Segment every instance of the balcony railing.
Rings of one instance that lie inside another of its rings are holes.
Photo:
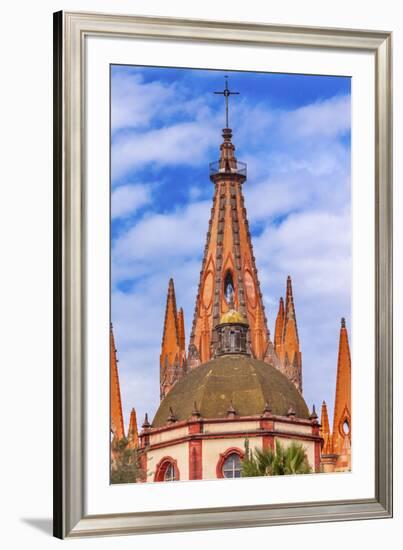
[[[216,161],[209,164],[209,169],[210,177],[219,174],[227,174],[229,173],[241,175],[246,178],[247,174],[247,164],[239,161],[236,162],[236,168],[232,168],[227,165],[227,167],[220,167],[220,161]]]

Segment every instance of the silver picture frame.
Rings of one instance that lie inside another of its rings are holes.
[[[392,185],[392,80],[391,71],[392,37],[390,32],[345,29],[280,26],[234,22],[210,21],[88,13],[57,12],[54,16],[54,536],[64,538],[232,528],[392,517]],[[375,331],[373,344],[375,349],[375,497],[369,499],[309,502],[275,505],[253,505],[232,507],[99,515],[85,515],[84,472],[85,441],[84,416],[85,335],[84,330],[85,309],[84,305],[86,256],[84,228],[86,197],[84,186],[85,160],[84,155],[85,107],[84,103],[85,41],[89,36],[110,36],[234,44],[279,45],[295,48],[306,47],[333,50],[365,51],[374,54],[375,80],[375,303]]]

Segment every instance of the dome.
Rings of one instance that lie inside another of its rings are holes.
[[[231,309],[225,313],[221,316],[220,323],[220,324],[229,323],[238,323],[247,325],[249,323],[248,322],[244,316],[238,311],[235,310],[235,309]]]
[[[263,362],[244,355],[224,355],[208,362],[192,370],[176,383],[166,397],[162,400],[152,423],[152,427],[160,427],[166,424],[169,416],[173,413],[178,421],[185,420],[191,416],[195,403],[202,417],[206,418],[226,418],[232,404],[238,416],[262,415],[266,402],[271,406],[272,414],[285,416],[291,405],[298,418],[309,418],[309,412],[306,403],[293,384],[288,378],[275,368]]]

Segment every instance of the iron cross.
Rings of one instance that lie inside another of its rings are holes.
[[[229,90],[228,85],[228,76],[225,76],[225,89],[222,91],[216,91],[213,93],[222,95],[225,97],[226,107],[226,128],[230,127],[229,126],[228,121],[228,112],[229,96],[232,95],[239,95],[239,92],[234,92]]]

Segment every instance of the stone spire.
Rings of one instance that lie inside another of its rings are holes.
[[[340,332],[338,358],[336,382],[335,400],[333,422],[333,449],[336,454],[341,455],[347,455],[349,451],[351,443],[351,361],[348,337],[345,320],[346,319],[342,318]],[[341,469],[349,469],[351,465],[344,463],[350,461],[344,457],[342,465],[339,460],[336,466],[336,470]]]
[[[110,330],[110,407],[111,427],[111,431],[115,439],[119,440],[125,437],[120,388],[117,361],[115,344],[112,326],[111,323]]]
[[[297,323],[294,303],[291,277],[287,276],[285,306],[283,299],[280,298],[279,308],[276,321],[275,332],[274,348],[279,361],[277,365],[274,365],[292,381],[301,394],[302,392],[302,355],[300,349]]]
[[[284,335],[285,335],[287,327],[287,323],[289,319],[293,319],[295,324],[296,333],[296,337],[298,345],[299,345],[298,331],[296,321],[296,316],[293,295],[292,282],[290,274],[287,278],[286,289],[285,312]]]
[[[332,440],[330,430],[328,414],[326,402],[323,400],[321,411],[321,421],[320,434],[324,441],[322,450],[322,454],[331,454],[333,451],[332,444]]]
[[[131,448],[137,448],[139,443],[138,432],[137,420],[135,408],[132,408],[130,418],[128,433],[128,447]]]
[[[210,164],[210,178],[214,186],[214,195],[199,283],[188,354],[188,366],[193,368],[213,357],[218,344],[218,337],[216,329],[222,315],[233,308],[246,317],[249,326],[248,337],[253,355],[259,359],[264,359],[269,340],[267,324],[249,228],[242,190],[242,186],[246,180],[246,165],[238,161],[235,156],[235,148],[232,142],[232,130],[224,127],[219,161]]]
[[[164,326],[161,349],[160,362],[160,395],[161,399],[167,394],[178,379],[182,377],[186,369],[185,341],[183,310],[177,312],[175,292],[173,278],[169,279]]]
[[[283,340],[284,326],[285,318],[284,305],[284,301],[282,297],[280,297],[279,304],[279,308],[276,320],[275,326],[275,330],[274,345],[276,350],[281,348]]]
[[[178,328],[179,347],[182,353],[185,353],[185,332],[184,319],[184,315],[183,308],[180,308],[178,314],[177,322]]]

